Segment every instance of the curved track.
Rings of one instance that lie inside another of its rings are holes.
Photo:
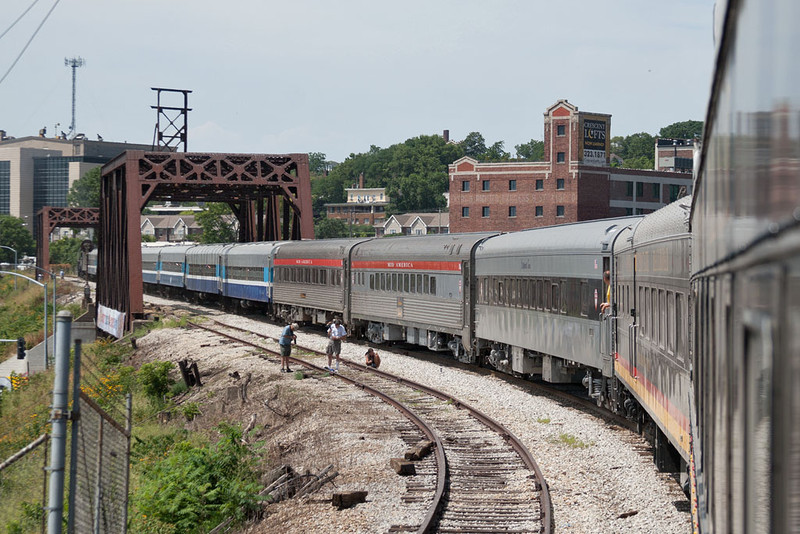
[[[432,455],[416,462],[417,477],[407,485],[406,502],[428,502],[427,511],[419,525],[393,525],[391,532],[487,533],[492,532],[551,532],[552,519],[550,498],[546,483],[536,462],[525,447],[508,429],[479,411],[446,394],[415,382],[347,361],[342,359],[343,371],[333,375],[395,406],[411,420],[427,438],[435,443]],[[213,328],[193,323],[191,325],[274,355],[279,355],[269,348],[223,331],[233,331],[264,339],[274,339],[252,331],[214,321],[217,326]],[[321,375],[328,375],[329,371],[295,355],[291,361]],[[301,351],[318,356],[325,354],[299,345]]]

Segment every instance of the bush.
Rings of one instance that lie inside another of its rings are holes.
[[[162,457],[157,454],[151,456],[157,458],[143,470],[140,489],[133,496],[136,510],[132,527],[135,531],[150,533],[167,531],[182,534],[206,532],[228,517],[241,520],[257,508],[260,498],[257,494],[259,490],[256,456],[247,445],[241,443],[242,433],[239,428],[224,424],[219,426],[222,436],[217,444],[196,446],[184,441],[168,447],[171,453]],[[159,448],[157,444],[147,452],[157,452]]]
[[[170,378],[169,373],[175,366],[170,362],[153,362],[142,365],[138,372],[138,381],[145,395],[155,406],[159,407],[163,406],[165,397],[174,383],[174,379]]]

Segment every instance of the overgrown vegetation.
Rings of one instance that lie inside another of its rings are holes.
[[[182,425],[202,414],[198,402],[175,402],[187,389],[183,381],[177,381],[171,362],[151,362],[137,371],[131,365],[132,343],[100,340],[84,347],[82,352],[83,372],[82,391],[110,413],[117,415],[123,410],[126,394],[133,393],[133,428],[128,531],[149,534],[174,534],[206,532],[228,517],[242,519],[259,506],[259,477],[261,473],[257,445],[242,444],[242,430],[225,424],[209,435],[183,430]],[[14,390],[0,394],[0,461],[4,460],[49,430],[49,407],[52,401],[53,374],[49,371],[27,377],[14,377]],[[4,471],[0,477],[0,533],[24,534],[38,532],[41,526],[42,510],[42,484],[47,475],[41,468],[50,461],[41,447]],[[28,296],[26,287],[13,292],[13,280],[0,278],[0,328],[15,324],[41,328],[41,316],[35,317],[43,298],[34,291]],[[156,322],[135,332],[134,337],[143,337],[152,328],[185,326],[189,317]],[[161,412],[180,416],[167,423],[155,421]],[[77,317],[81,310],[73,304],[71,311]]]
[[[204,441],[198,444],[178,439],[178,434],[169,434],[141,441],[134,447],[133,458],[140,473],[140,484],[132,499],[136,514],[132,519],[138,532],[158,534],[184,534],[206,532],[229,517],[241,520],[256,509],[261,499],[258,495],[258,460],[251,448],[241,443],[242,435],[241,429],[222,423],[218,428],[221,436],[215,445]]]

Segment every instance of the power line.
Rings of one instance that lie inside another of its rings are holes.
[[[5,80],[15,66],[35,37],[57,5],[61,0],[55,0],[55,2],[42,21],[38,26],[24,47],[15,60],[0,80],[0,85]]]
[[[0,35],[0,39],[8,33],[26,14],[37,4],[39,0],[34,0],[32,4]]]

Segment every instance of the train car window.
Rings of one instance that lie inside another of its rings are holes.
[[[412,293],[416,293],[416,277],[413,273],[410,276],[410,292]]]
[[[417,292],[421,294],[422,292],[423,294],[423,279],[421,274],[417,274],[416,276],[417,280]]]
[[[567,313],[568,305],[568,297],[569,295],[567,289],[567,285],[566,281],[562,280],[559,285],[560,301],[560,311],[563,315]]]
[[[370,274],[369,277],[369,286],[370,290],[374,290],[375,288],[375,282],[374,278],[375,276],[374,274]]]
[[[557,284],[550,281],[548,281],[550,285],[549,298],[549,304],[548,308],[553,312],[557,312],[559,305],[559,288]]]
[[[498,301],[497,304],[502,305],[500,306],[505,305],[505,292],[504,281],[502,280],[498,280],[498,286],[497,284],[498,290],[497,297]]]
[[[430,292],[433,296],[437,294],[437,289],[436,278],[435,276],[431,276],[430,281]]]
[[[393,291],[397,291],[397,273],[392,273],[391,276],[391,288],[389,288]]]
[[[639,325],[640,332],[643,337],[647,337],[648,334],[647,331],[646,314],[639,312],[637,315],[636,320]],[[644,289],[641,285],[638,288],[638,306],[639,310],[645,310],[644,293]]]
[[[675,316],[675,294],[671,291],[667,291],[666,326],[667,335],[666,338],[666,348],[669,353],[674,353],[675,345],[675,326],[674,322]]]
[[[404,279],[404,292],[408,293],[409,291],[410,293],[410,279],[409,281],[410,276],[408,273],[404,273],[403,277]]]
[[[676,339],[675,348],[678,358],[679,363],[683,366],[685,365],[684,357],[685,353],[685,329],[683,325],[683,318],[685,315],[683,311],[683,307],[684,297],[682,293],[676,293],[675,316]]]
[[[537,282],[537,308],[540,310],[547,310],[547,298],[546,293],[544,290],[544,282],[541,278]]]
[[[589,285],[587,280],[580,280],[580,315],[583,317],[588,317],[590,309],[590,294]]]
[[[430,292],[430,279],[429,275],[425,274],[424,276],[423,274],[423,290],[424,294],[429,294]]]
[[[659,318],[659,330],[658,343],[661,348],[665,347],[666,329],[665,319],[666,317],[666,296],[664,290],[660,289],[658,292],[658,301],[655,307],[657,307]]]

